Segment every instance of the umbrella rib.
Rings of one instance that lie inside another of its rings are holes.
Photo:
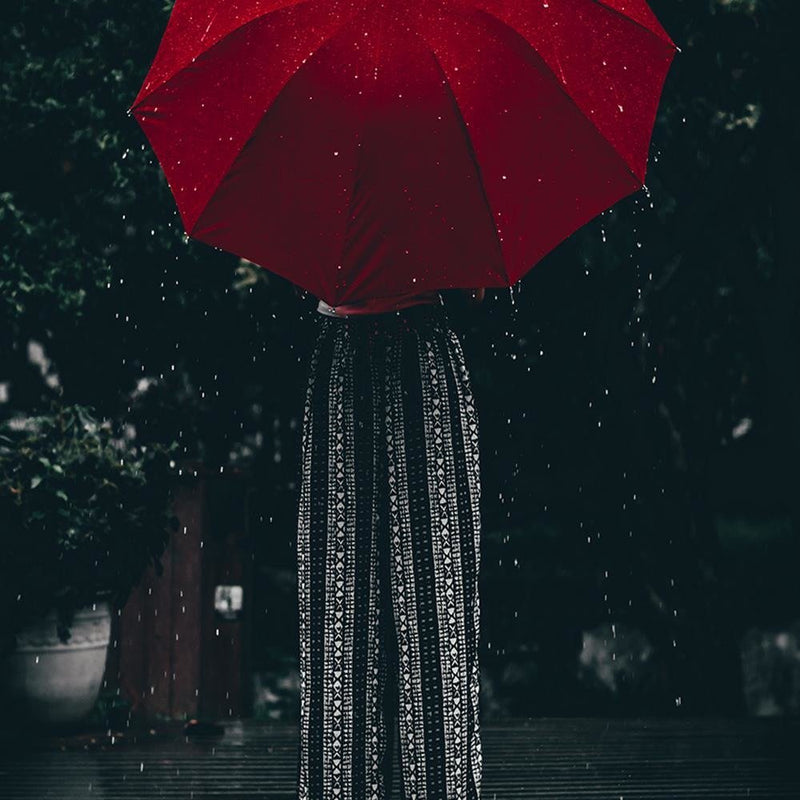
[[[641,184],[641,180],[625,159],[603,134],[593,120],[584,112],[567,91],[554,72],[529,40],[493,13],[484,9],[477,9],[477,13],[481,13],[494,20],[513,36],[524,42],[527,47],[535,56],[534,63],[552,82],[566,99],[568,103],[574,107],[584,119],[588,121],[595,130],[600,138],[612,151],[634,178]]]
[[[315,1],[313,0],[298,0],[294,2],[288,2],[282,5],[274,7],[265,12],[260,14],[232,29],[193,59],[181,64],[157,85],[153,87],[139,98],[137,102],[128,109],[129,112],[140,105],[149,97],[156,92],[162,89],[185,69],[215,49],[223,43],[231,36],[238,33],[275,13],[288,7],[298,7]]]
[[[253,127],[244,139],[244,144],[235,152],[231,161],[223,171],[213,190],[209,195],[207,201],[197,215],[189,235],[193,236],[202,217],[226,177],[257,129],[262,123],[264,119],[270,112],[277,100],[297,75],[301,73],[322,48],[327,44],[352,20],[348,17],[327,37],[321,42],[287,80],[274,96],[268,108],[258,117]]]
[[[435,63],[444,80],[446,91],[459,121],[460,121],[468,153],[474,165],[478,177],[481,194],[491,221],[500,258],[501,267],[506,280],[509,281],[509,276],[505,267],[505,260],[493,212],[489,200],[481,170],[475,153],[474,146],[467,125],[460,107],[450,85],[445,72],[433,47],[427,40],[420,36],[429,48]]]
[[[617,16],[621,17],[627,21],[641,28],[657,38],[659,42],[666,45],[670,48],[675,49],[674,43],[669,38],[666,42],[661,35],[645,25],[619,10],[608,5],[602,0],[588,0],[588,1],[600,6],[610,13]]]

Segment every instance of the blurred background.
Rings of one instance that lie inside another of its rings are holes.
[[[798,459],[800,428],[798,112],[792,40],[798,18],[792,0],[650,0],[650,6],[679,48],[666,82],[653,136],[645,187],[573,234],[510,290],[489,290],[481,308],[469,312],[455,293],[445,293],[452,324],[461,338],[472,375],[481,427],[483,546],[481,581],[482,712],[486,719],[546,715],[786,715],[800,712],[800,503]],[[298,708],[296,540],[301,414],[316,314],[314,297],[298,298],[290,284],[255,265],[187,238],[163,174],[129,108],[155,53],[173,4],[160,0],[21,0],[1,6],[0,193],[0,418],[19,420],[76,404],[118,427],[120,446],[132,456],[173,442],[172,469],[157,479],[173,487],[177,527],[152,551],[161,557],[161,573],[150,560],[118,584],[107,658],[98,707],[173,717],[296,719]],[[8,524],[0,536],[4,636],[45,609],[32,590],[48,593],[42,547],[62,566],[64,547],[87,554],[88,570],[62,575],[61,599],[95,584],[90,560],[130,533],[121,520],[101,544],[78,525],[27,554]],[[44,465],[55,482],[64,479],[56,453]],[[0,490],[13,485],[8,466]]]

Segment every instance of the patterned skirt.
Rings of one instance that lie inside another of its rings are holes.
[[[297,773],[299,800],[385,800],[390,794],[395,734],[399,746],[400,786],[404,800],[479,800],[482,766],[479,718],[479,658],[480,481],[477,414],[462,348],[442,306],[417,305],[398,312],[337,318],[318,314],[319,329],[310,364],[302,434],[302,469],[297,538],[299,631],[300,717]]]

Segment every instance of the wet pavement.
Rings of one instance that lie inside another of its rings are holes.
[[[482,726],[484,765],[482,800],[514,800],[518,798],[601,798],[611,800],[655,800],[659,798],[800,798],[800,718],[603,719],[597,718],[543,718]],[[72,800],[79,798],[126,800],[173,798],[242,800],[251,797],[296,800],[297,726],[247,720],[222,721],[216,731],[186,733],[183,722],[158,723],[155,727],[43,737],[4,735],[0,752],[0,799],[5,800]],[[400,800],[396,752],[392,800]]]

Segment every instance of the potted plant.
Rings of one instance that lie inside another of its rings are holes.
[[[5,707],[19,710],[21,721],[58,724],[79,722],[90,711],[98,695],[106,661],[112,608],[121,608],[150,563],[162,575],[161,556],[178,521],[171,513],[173,454],[178,445],[136,445],[123,426],[108,420],[99,422],[88,407],[52,400],[49,412],[34,416],[13,416],[0,423],[0,528],[3,538],[0,559],[0,685]]]

